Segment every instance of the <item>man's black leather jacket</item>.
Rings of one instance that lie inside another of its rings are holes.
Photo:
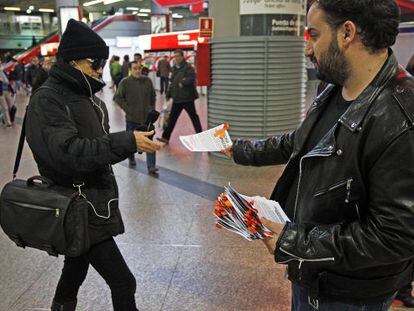
[[[330,84],[314,102],[301,126],[293,132],[259,141],[236,140],[233,147],[234,161],[239,164],[261,166],[288,163],[270,198],[284,204],[293,180],[299,173],[299,183],[294,211],[289,216],[292,222],[287,223],[276,245],[275,256],[276,263],[287,264],[290,281],[310,289],[313,298],[330,299],[353,302],[374,301],[395,292],[413,277],[414,241],[414,79],[399,66],[391,50],[390,56],[377,76],[341,117],[336,124],[311,151],[303,155],[301,151],[312,128],[337,87]]]

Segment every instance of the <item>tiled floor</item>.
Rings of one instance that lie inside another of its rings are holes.
[[[178,135],[194,133],[188,116],[183,114],[180,118],[169,145],[157,154],[157,164],[161,170],[158,179],[146,173],[145,157],[141,155],[136,168],[129,168],[127,160],[114,166],[120,190],[120,205],[127,232],[115,239],[137,281],[136,301],[140,310],[191,311],[257,310],[280,311],[289,310],[290,293],[289,282],[284,279],[284,268],[276,264],[260,242],[249,242],[235,235],[215,228],[212,212],[214,196],[229,182],[242,193],[269,196],[283,167],[261,168],[241,167],[221,158],[204,153],[198,154],[187,151],[178,140]],[[0,240],[0,311],[48,310],[61,269],[63,258],[53,258],[40,251],[17,248],[1,231]],[[0,187],[10,180],[23,112],[27,99],[20,95],[17,99],[18,111],[18,123],[12,128],[0,127]],[[91,268],[78,297],[79,301],[77,310],[100,311],[112,310],[109,290],[101,277]],[[100,96],[106,100],[110,114],[112,131],[124,130],[123,112],[112,102],[112,91],[106,88]],[[26,147],[18,177],[25,178],[36,173],[36,168],[29,149]],[[206,122],[207,100],[203,97],[196,104],[205,128]]]

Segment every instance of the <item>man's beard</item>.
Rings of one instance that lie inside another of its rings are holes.
[[[311,61],[317,65],[316,71],[317,78],[328,83],[339,85],[343,85],[348,78],[349,74],[349,67],[347,62],[343,53],[339,48],[336,39],[333,39],[327,51],[321,55],[319,62],[314,55],[310,56]]]

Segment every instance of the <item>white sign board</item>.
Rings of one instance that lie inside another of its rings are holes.
[[[301,15],[305,15],[306,11],[306,0],[240,0],[240,15],[270,14],[284,14]]]
[[[79,8],[77,7],[60,7],[59,10],[60,25],[61,33],[63,34],[66,28],[68,21],[73,18],[74,19],[79,21],[80,19]]]

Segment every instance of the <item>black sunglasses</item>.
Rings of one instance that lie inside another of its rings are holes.
[[[97,58],[99,59],[94,59],[88,58],[87,60],[91,63],[93,71],[94,70],[103,69],[105,67],[107,60],[105,59]]]

